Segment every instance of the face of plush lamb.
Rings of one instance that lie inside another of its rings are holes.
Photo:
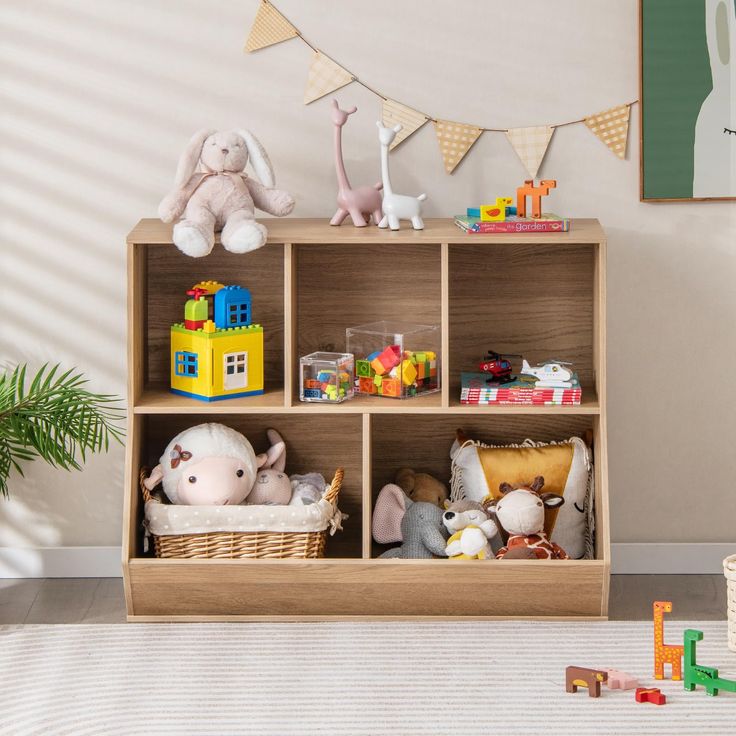
[[[238,505],[248,496],[251,486],[251,474],[247,472],[244,463],[238,459],[226,457],[206,457],[198,462],[189,465],[179,479],[178,484],[179,503],[189,505]]]

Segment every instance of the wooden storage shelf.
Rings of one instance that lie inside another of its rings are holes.
[[[129,430],[126,463],[123,566],[129,620],[239,620],[377,617],[606,617],[610,568],[605,413],[605,236],[596,220],[577,220],[568,234],[465,235],[448,220],[428,220],[424,231],[384,232],[376,228],[332,227],[322,220],[268,220],[269,244],[245,257],[229,254],[218,244],[207,259],[185,258],[171,243],[171,227],[156,220],[142,220],[128,236],[129,310]],[[596,559],[548,563],[533,561],[448,562],[444,560],[382,560],[370,534],[371,510],[376,494],[400,466],[410,465],[448,480],[450,470],[449,449],[458,426],[477,439],[496,443],[592,436],[595,462]],[[154,464],[169,439],[183,428],[202,421],[220,421],[246,433],[258,453],[266,448],[265,428],[275,425],[288,441],[288,467],[331,474],[338,465],[346,469],[339,507],[350,516],[341,532],[328,539],[326,558],[318,560],[159,560],[143,554],[142,509],[137,480],[139,467]],[[185,291],[199,279],[242,284],[252,290],[254,319],[264,325],[266,388],[264,395],[205,403],[168,392],[170,324],[180,319]],[[316,350],[344,350],[345,327],[397,317],[413,322],[442,325],[442,392],[405,400],[361,396],[341,404],[301,403],[298,398],[298,357]],[[488,348],[521,353],[532,361],[553,356],[574,360],[583,383],[583,403],[576,407],[477,407],[460,405],[459,371],[471,369]]]

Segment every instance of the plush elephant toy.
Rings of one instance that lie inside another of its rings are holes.
[[[412,501],[398,485],[388,484],[380,491],[374,507],[372,528],[374,539],[380,544],[403,542],[400,547],[393,548],[383,553],[380,558],[430,559],[434,556],[445,557],[446,538],[442,519],[444,511],[432,503]]]
[[[179,161],[173,190],[161,201],[158,212],[161,220],[168,223],[184,216],[173,228],[173,241],[182,252],[192,257],[204,257],[213,249],[215,229],[222,230],[221,240],[224,248],[234,253],[247,253],[263,246],[267,238],[267,228],[254,220],[254,206],[275,216],[285,216],[293,210],[294,200],[286,191],[275,189],[275,177],[269,158],[259,141],[248,130],[218,131],[204,129],[197,132],[191,139]],[[259,181],[250,178],[243,172],[249,159]]]

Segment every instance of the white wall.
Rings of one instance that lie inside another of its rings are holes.
[[[279,183],[297,195],[297,216],[328,216],[335,206],[328,101],[301,104],[310,51],[297,39],[248,56],[241,51],[258,0],[4,0],[0,6],[0,315],[0,356],[8,362],[59,360],[89,372],[95,389],[125,392],[125,234],[139,217],[155,215],[157,202],[169,186],[181,146],[198,127],[248,125],[261,137],[275,163]],[[732,204],[641,204],[638,198],[638,108],[634,107],[628,161],[621,163],[582,125],[560,128],[554,136],[542,173],[559,181],[550,207],[574,217],[599,217],[609,235],[609,431],[613,540],[621,542],[734,542],[736,510],[733,476],[736,390],[732,367],[736,364],[736,206]],[[278,5],[312,41],[384,93],[441,117],[499,127],[565,121],[638,97],[636,0],[528,0],[524,3],[423,0],[356,2],[279,0]],[[13,478],[13,501],[0,503],[0,546],[116,545],[120,539],[123,452],[117,449],[90,462],[82,474],[57,473],[39,464],[29,467],[26,480]],[[449,216],[469,204],[510,192],[525,176],[503,134],[485,134],[453,177],[445,176],[431,125],[397,150],[393,165],[398,190],[427,191],[429,216]],[[341,102],[360,107],[345,132],[347,164],[355,181],[375,181],[378,160],[374,123],[379,101],[356,84],[338,92]]]

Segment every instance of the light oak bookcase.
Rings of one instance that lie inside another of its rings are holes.
[[[196,261],[181,254],[171,243],[171,228],[157,220],[142,220],[128,236],[128,295],[129,427],[126,462],[123,557],[128,620],[278,620],[366,617],[579,617],[607,617],[610,564],[605,395],[605,236],[597,220],[576,220],[568,234],[465,235],[448,220],[428,220],[424,231],[385,232],[376,228],[332,227],[324,220],[268,220],[269,242],[264,248],[244,256],[229,254],[218,243],[210,256]],[[457,427],[486,442],[556,441],[575,435],[592,437],[595,475],[596,559],[569,561],[515,561],[379,560],[370,533],[372,501],[401,465],[409,465],[449,480],[449,449]],[[339,505],[349,516],[343,531],[328,539],[327,558],[320,560],[160,560],[143,555],[142,506],[138,485],[139,467],[154,464],[170,438],[185,427],[204,421],[220,421],[246,433],[258,453],[266,448],[265,428],[274,426],[286,437],[290,471],[318,470],[328,477],[339,465],[346,469]],[[181,319],[186,290],[202,278],[245,285],[252,291],[254,320],[264,325],[266,392],[261,396],[206,403],[169,393],[169,325]],[[362,397],[337,405],[298,402],[298,357],[317,350],[344,350],[345,327],[397,317],[421,323],[442,324],[442,392],[406,400]],[[577,407],[472,407],[459,404],[459,371],[471,369],[489,348],[522,354],[531,361],[557,356],[574,361],[583,385],[583,403]]]

